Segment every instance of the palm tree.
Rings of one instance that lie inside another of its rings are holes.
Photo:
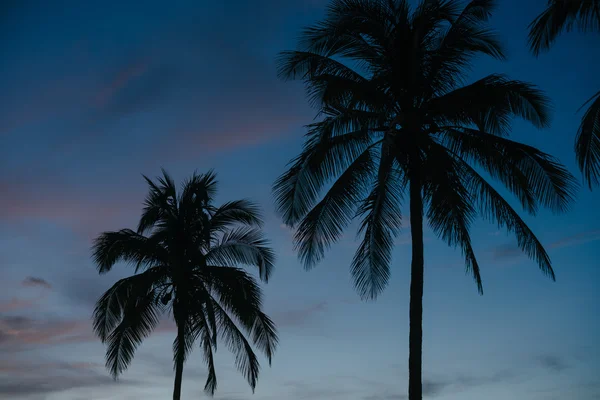
[[[135,266],[135,275],[118,281],[97,302],[93,317],[95,332],[107,346],[106,365],[115,378],[129,366],[136,348],[156,327],[162,313],[167,312],[173,316],[177,329],[177,335],[173,345],[175,376],[173,399],[180,399],[184,363],[196,342],[200,343],[209,371],[204,391],[212,395],[218,385],[213,356],[217,346],[217,337],[224,339],[235,357],[237,367],[244,374],[254,391],[260,367],[250,341],[265,354],[270,364],[277,342],[276,328],[270,318],[262,312],[262,292],[255,279],[237,265],[257,266],[261,279],[266,282],[273,268],[274,254],[261,232],[262,221],[257,206],[247,200],[230,201],[217,208],[213,203],[217,188],[216,175],[212,172],[193,176],[185,182],[179,194],[172,178],[164,171],[156,183],[144,176],[149,186],[145,206],[136,231],[125,229],[114,232],[104,232],[96,239],[93,248],[93,256],[100,274],[108,273],[119,260]]]
[[[449,245],[461,247],[467,270],[474,276],[479,292],[483,291],[480,269],[471,244],[469,229],[477,214],[515,233],[520,249],[537,262],[542,272],[554,279],[554,274],[549,257],[539,240],[511,205],[489,182],[482,172],[503,184],[532,215],[542,206],[558,211],[565,210],[572,198],[575,180],[557,160],[539,149],[508,139],[511,116],[521,117],[540,129],[549,125],[548,100],[535,86],[494,74],[465,85],[470,63],[475,56],[481,54],[503,59],[504,53],[495,35],[485,25],[495,4],[490,0],[474,0],[463,8],[458,1],[424,0],[413,11],[405,0],[334,0],[323,21],[304,30],[297,50],[282,53],[279,63],[282,78],[303,80],[320,118],[309,126],[303,150],[273,185],[276,204],[284,222],[295,229],[295,245],[306,268],[315,266],[352,220],[360,218],[359,233],[363,237],[351,264],[351,272],[357,292],[365,299],[374,299],[388,284],[394,239],[399,232],[402,220],[401,205],[408,199],[412,249],[410,300],[409,369],[409,400],[422,399],[422,306],[424,267],[423,227],[425,218],[432,230]]]
[[[600,0],[548,0],[548,7],[530,24],[529,43],[532,51],[536,57],[543,51],[547,51],[556,39],[564,30],[568,32],[577,26],[581,31],[588,32],[593,31],[600,32]],[[583,104],[581,108],[591,104],[584,114],[576,136],[575,147],[576,156],[579,167],[583,174],[584,181],[588,184],[589,188],[600,184],[600,90]]]

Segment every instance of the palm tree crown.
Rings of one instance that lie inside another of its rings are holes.
[[[309,127],[303,151],[273,186],[277,204],[286,224],[297,227],[295,242],[306,268],[314,266],[353,218],[361,217],[359,233],[364,236],[352,262],[351,270],[357,290],[365,298],[375,298],[388,282],[393,241],[401,226],[401,205],[411,182],[419,182],[430,228],[451,246],[459,246],[480,291],[482,287],[479,266],[472,248],[469,227],[478,214],[513,232],[521,249],[536,261],[543,272],[554,278],[549,257],[538,239],[515,210],[483,176],[482,171],[503,184],[516,197],[527,212],[534,214],[541,205],[562,212],[571,200],[575,183],[572,176],[552,157],[533,147],[508,139],[511,116],[521,117],[540,129],[549,125],[548,100],[535,86],[495,74],[464,85],[472,57],[481,54],[503,59],[504,52],[494,33],[485,27],[494,5],[493,0],[474,0],[463,8],[459,1],[423,1],[413,11],[404,0],[334,0],[329,8],[325,20],[305,30],[298,50],[282,53],[279,73],[286,79],[304,79],[311,99],[323,118]],[[321,199],[320,192],[333,180],[333,184]]]
[[[282,53],[279,72],[284,78],[304,80],[311,100],[322,118],[309,126],[303,151],[274,185],[276,202],[286,224],[296,228],[295,243],[305,267],[312,267],[323,258],[325,250],[340,237],[344,228],[355,218],[360,218],[359,234],[363,237],[350,266],[357,292],[365,299],[374,299],[389,282],[393,244],[402,223],[401,205],[408,199],[412,247],[409,318],[409,400],[422,400],[422,328],[424,269],[423,223],[425,216],[432,230],[450,245],[460,247],[465,258],[466,268],[473,275],[479,291],[483,291],[480,269],[471,243],[470,226],[478,214],[513,232],[521,249],[536,261],[543,272],[554,278],[549,257],[541,243],[519,215],[481,173],[486,173],[503,184],[519,201],[525,210],[533,214],[541,205],[562,212],[571,200],[574,187],[573,177],[552,157],[534,148],[508,139],[511,117],[521,117],[540,129],[549,125],[548,100],[535,86],[494,74],[465,85],[468,70],[473,57],[481,54],[503,59],[504,53],[495,35],[485,27],[494,5],[493,0],[473,0],[464,7],[457,0],[424,0],[412,10],[407,0],[333,0],[324,20],[304,31],[298,50]]]
[[[576,27],[585,32],[600,32],[600,0],[549,0],[547,8],[530,24],[529,42],[532,52],[537,56],[543,51],[547,51],[561,33],[566,30],[568,32]],[[590,105],[584,114],[576,136],[575,149],[577,161],[580,169],[583,173],[584,181],[591,187],[600,184],[600,91],[597,91],[582,107]]]
[[[274,254],[261,232],[262,223],[257,206],[246,200],[232,201],[217,207],[212,203],[218,186],[214,173],[194,175],[185,182],[179,194],[172,178],[164,171],[156,183],[144,176],[149,186],[149,192],[137,230],[123,229],[119,231],[102,233],[94,242],[93,253],[99,273],[107,273],[119,260],[134,265],[135,275],[118,281],[98,301],[93,315],[94,329],[102,341],[107,344],[106,366],[116,378],[131,362],[136,348],[157,326],[161,314],[167,312],[172,315],[177,326],[177,337],[173,346],[176,377],[174,398],[180,398],[182,366],[195,343],[199,342],[209,370],[205,390],[212,395],[218,385],[213,357],[218,337],[223,338],[235,356],[237,366],[254,390],[259,372],[259,362],[252,348],[251,343],[264,353],[270,362],[277,343],[277,336],[273,322],[262,311],[262,297],[260,288],[254,278],[238,266],[245,265],[257,267],[262,280],[267,281],[273,268]]]

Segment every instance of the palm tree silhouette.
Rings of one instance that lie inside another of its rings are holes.
[[[561,33],[566,30],[568,32],[577,27],[583,32],[600,31],[600,0],[549,0],[547,8],[530,24],[529,43],[532,51],[536,57],[543,51],[547,51]],[[595,185],[600,184],[600,90],[581,106],[580,110],[590,104],[583,117],[576,136],[575,149],[578,165],[583,174],[584,180],[591,190]]]
[[[213,201],[217,188],[216,175],[212,172],[193,176],[185,182],[179,194],[172,178],[164,171],[156,183],[144,176],[149,186],[149,192],[137,230],[124,229],[114,232],[104,232],[96,238],[93,248],[94,259],[100,274],[108,273],[119,260],[135,266],[135,275],[118,281],[97,302],[93,317],[95,332],[107,346],[106,365],[115,378],[125,370],[132,360],[136,347],[157,327],[160,315],[167,311],[172,315],[177,327],[177,336],[173,345],[175,374],[173,399],[180,399],[183,365],[197,340],[200,344],[209,371],[204,391],[212,395],[218,385],[213,357],[217,344],[217,337],[224,339],[235,356],[236,364],[254,391],[259,373],[259,362],[249,341],[265,354],[270,364],[277,342],[275,324],[261,311],[262,297],[261,290],[254,278],[236,265],[257,266],[262,281],[267,281],[273,268],[274,254],[261,232],[262,221],[257,206],[247,200],[232,201],[215,208]]]
[[[422,305],[424,270],[423,224],[425,216],[432,230],[452,247],[459,246],[465,258],[467,271],[473,275],[479,291],[483,290],[479,266],[472,247],[469,229],[477,214],[515,233],[520,248],[537,263],[544,273],[554,279],[549,256],[538,239],[515,210],[487,180],[482,172],[502,183],[518,200],[527,212],[534,214],[541,205],[558,212],[565,210],[573,195],[575,180],[557,160],[537,149],[508,139],[511,117],[519,116],[540,129],[549,125],[548,99],[534,86],[499,75],[490,75],[464,86],[468,68],[474,56],[482,54],[502,59],[504,55],[496,36],[485,26],[495,3],[489,0],[474,0],[463,8],[458,1],[423,1],[412,11],[407,2],[400,0],[334,0],[323,21],[304,30],[297,51],[283,52],[279,61],[280,75],[286,79],[302,79],[305,83],[312,103],[319,111],[320,119],[309,126],[303,150],[273,185],[276,204],[284,222],[295,229],[295,245],[306,268],[315,266],[353,218],[361,218],[359,232],[363,237],[351,264],[351,271],[357,291],[365,299],[374,299],[388,284],[394,239],[401,228],[404,193],[408,192],[412,246],[410,298],[409,373],[409,400],[422,399]]]

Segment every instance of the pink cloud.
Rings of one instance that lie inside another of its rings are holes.
[[[141,59],[139,60],[135,60],[120,68],[107,85],[101,88],[94,98],[94,102],[97,107],[105,107],[111,100],[115,96],[132,81],[140,77],[148,71],[150,65],[147,59]]]
[[[297,115],[290,114],[276,116],[277,110],[270,112],[264,107],[251,108],[239,113],[233,118],[226,116],[220,117],[221,111],[215,111],[211,117],[211,127],[203,127],[203,123],[188,122],[189,125],[198,126],[202,130],[175,127],[171,133],[163,138],[157,147],[156,156],[164,157],[166,151],[176,157],[197,157],[200,151],[205,154],[211,151],[226,151],[262,145],[278,138],[284,137],[292,130],[299,128],[309,120],[301,114]],[[222,119],[217,122],[218,117]]]
[[[277,325],[285,327],[290,326],[296,326],[305,324],[309,320],[316,314],[323,312],[329,308],[329,304],[325,301],[321,301],[321,302],[310,305],[306,307],[290,310],[284,312],[276,313],[273,318]]]
[[[21,316],[5,316],[0,318],[0,349],[15,351],[27,350],[32,348],[43,347],[49,347],[67,344],[93,342],[99,342],[99,338],[94,333],[92,327],[92,322],[90,318],[76,319],[37,319]],[[176,327],[172,320],[165,317],[162,322],[158,325],[153,334],[158,335],[166,333],[175,333]]]
[[[17,311],[25,309],[34,307],[38,302],[41,298],[29,299],[25,299],[13,297],[9,301],[5,302],[0,302],[0,312],[8,312]]]
[[[600,230],[590,230],[592,231],[587,231],[577,234],[565,237],[551,243],[548,247],[551,248],[559,248],[571,246],[584,243],[597,241],[600,240]]]
[[[126,193],[111,191],[103,191],[100,187],[92,192],[80,187],[63,182],[51,182],[52,178],[42,178],[44,183],[30,182],[27,186],[19,182],[5,181],[0,183],[0,190],[4,195],[0,197],[0,218],[5,221],[40,220],[45,222],[49,221],[64,226],[89,239],[94,237],[103,230],[121,228],[122,223],[117,225],[117,222],[137,217],[139,213],[144,194],[131,192]]]
[[[574,235],[566,236],[546,245],[546,249],[555,249],[574,246],[585,243],[600,241],[600,230],[591,230],[589,231],[585,231]],[[521,257],[525,255],[519,247],[513,243],[508,243],[496,247],[493,251],[493,258],[497,260],[503,260],[509,258]]]
[[[21,286],[34,289],[38,287],[42,289],[36,296],[28,298],[13,297],[9,300],[4,302],[0,301],[0,312],[12,312],[38,308],[42,303],[42,301],[47,297],[48,291],[53,287],[47,282],[40,278],[29,277],[21,282]]]

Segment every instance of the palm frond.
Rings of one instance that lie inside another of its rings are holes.
[[[570,32],[574,27],[578,27],[582,32],[595,31],[600,31],[600,0],[548,0],[548,6],[529,26],[530,30],[529,35],[529,45],[532,52],[537,56],[543,51],[547,51],[559,35],[564,31]]]
[[[337,106],[342,106],[349,109],[360,110],[366,110],[380,114],[387,109],[393,108],[395,103],[393,98],[386,93],[375,80],[356,80],[338,76],[333,74],[313,74],[306,84],[309,101],[311,105],[323,111],[323,108]]]
[[[259,228],[263,226],[262,214],[258,205],[251,201],[246,199],[242,199],[225,203],[215,210],[210,221],[211,231],[222,231],[232,226],[238,225],[240,224]]]
[[[222,309],[236,318],[244,329],[249,333],[254,343],[265,355],[270,363],[278,342],[275,326],[268,316],[261,311],[262,299],[261,291],[252,277],[242,270],[235,268],[210,266],[199,272],[202,280],[206,282],[213,299],[219,303]]]
[[[351,270],[355,287],[363,299],[375,299],[383,290],[389,281],[391,256],[394,238],[398,235],[401,224],[401,215],[402,189],[405,185],[399,172],[394,165],[394,156],[385,142],[382,146],[376,180],[369,195],[362,203],[356,216],[364,216],[358,234],[364,233],[364,237],[352,261]]]
[[[194,209],[206,209],[208,205],[212,202],[217,191],[218,183],[214,170],[209,170],[207,173],[201,174],[194,173],[191,177],[184,181],[182,188],[180,199],[181,206]]]
[[[542,244],[520,216],[510,205],[475,169],[455,155],[453,155],[454,159],[459,166],[458,170],[463,178],[466,187],[478,208],[481,215],[493,223],[497,223],[500,228],[505,228],[516,235],[518,245],[527,256],[535,260],[541,271],[555,281],[555,276],[552,268],[550,259]]]
[[[176,370],[179,363],[185,363],[192,351],[195,343],[205,326],[197,323],[191,311],[188,311],[186,305],[186,311],[179,318],[175,312],[174,312],[178,335],[174,339],[172,348],[173,352],[173,369]],[[183,341],[180,341],[179,333],[179,329],[181,329],[183,334]]]
[[[370,144],[370,139],[367,130],[357,131],[331,138],[325,138],[321,141],[316,143],[308,143],[303,152],[293,162],[289,169],[277,179],[273,186],[273,190],[278,211],[282,216],[285,224],[292,227],[302,218],[315,203],[323,187],[333,178],[337,176],[347,168]]]
[[[214,301],[212,303],[216,315],[219,334],[225,341],[231,352],[234,354],[236,367],[243,373],[254,393],[260,369],[260,364],[250,344],[242,332],[228,314],[221,306],[218,302]]]
[[[534,85],[519,81],[509,79],[502,75],[492,74],[471,84],[455,90],[431,101],[428,111],[435,116],[441,125],[450,123],[456,125],[474,124],[484,131],[501,136],[507,135],[510,130],[510,123],[513,116],[519,117],[531,123],[538,128],[543,128],[549,126],[550,120],[550,100]]]
[[[122,261],[135,265],[137,271],[143,267],[147,267],[157,264],[164,264],[168,263],[167,255],[165,250],[158,241],[139,234],[129,229],[124,229],[114,232],[105,232],[98,236],[95,240],[92,248],[94,261],[100,274],[110,271],[117,262]]]
[[[144,208],[138,225],[137,232],[141,234],[145,233],[152,229],[158,222],[169,216],[174,217],[177,212],[177,193],[175,184],[173,180],[163,168],[163,176],[158,178],[156,183],[149,178],[143,175],[150,189],[144,203]]]
[[[262,308],[262,292],[255,279],[245,271],[239,268],[223,266],[208,266],[196,272],[196,274],[205,286],[210,295],[229,312],[235,315],[242,320],[247,322],[248,330],[252,327],[256,313]]]
[[[208,374],[204,389],[207,394],[213,396],[217,386],[217,380],[213,353],[217,347],[217,336],[218,334],[216,317],[211,297],[202,287],[201,283],[200,285],[195,285],[196,293],[191,299],[188,309],[191,318],[191,334],[188,336],[193,337],[192,343],[200,339],[205,361],[207,362]]]
[[[208,327],[204,327],[201,333],[202,337],[202,347],[204,352],[204,356],[207,364],[208,370],[208,374],[204,389],[206,393],[212,396],[217,388],[217,379],[215,366],[214,359],[212,342]],[[216,331],[215,334],[216,337]]]
[[[306,51],[284,51],[279,54],[277,58],[278,76],[284,80],[307,79],[315,76],[324,75],[331,75],[357,82],[364,82],[368,80],[358,72],[341,62],[320,54]]]
[[[590,189],[595,185],[600,185],[600,92],[597,92],[587,103],[591,102],[590,106],[586,111],[582,119],[577,135],[575,148],[577,160],[580,169],[583,173],[584,180],[588,185]]]
[[[460,14],[461,10],[461,6],[460,2],[456,0],[440,1],[435,0],[433,1],[421,1],[415,9],[410,18],[411,25],[416,34],[417,42],[422,45],[427,42],[422,41],[426,36],[437,31],[441,30],[444,25],[453,23]]]
[[[309,269],[315,266],[324,255],[326,249],[339,238],[344,227],[348,225],[355,213],[358,202],[367,188],[373,173],[373,158],[371,149],[367,149],[350,164],[343,174],[338,178],[324,197],[303,219],[299,225],[294,238],[294,244],[305,267]]]
[[[260,274],[261,279],[267,282],[274,267],[275,257],[274,251],[269,247],[270,243],[259,229],[248,227],[241,227],[225,233],[217,245],[211,248],[205,256],[207,263],[217,265],[229,265],[234,266],[239,264],[257,267]]]
[[[135,351],[144,338],[148,337],[154,329],[159,324],[160,308],[160,304],[154,297],[154,293],[142,287],[134,286],[123,308],[123,316],[122,320],[106,338],[108,344],[106,356],[106,366],[109,370],[115,379],[128,367],[131,362]]]
[[[379,58],[382,48],[388,46],[392,28],[398,20],[403,17],[408,23],[408,4],[403,1],[398,2],[398,9],[392,10],[389,6],[389,2],[366,0],[333,0],[329,5],[325,20],[304,30],[301,37],[300,46],[305,50],[330,57],[335,56],[340,56],[366,60]]]
[[[572,174],[553,157],[533,147],[487,133],[466,128],[447,129],[443,134],[443,143],[453,152],[467,160],[472,160],[476,162],[495,178],[500,179],[519,199],[528,212],[535,214],[538,202],[556,212],[565,212],[573,200],[578,185]]]
[[[278,343],[278,336],[274,322],[264,313],[261,311],[257,311],[252,329],[251,330],[252,341],[257,348],[263,352],[268,361],[269,365],[271,365],[272,359]]]
[[[426,75],[427,84],[430,88],[430,94],[440,95],[449,91],[464,83],[463,75],[475,56],[484,55],[502,60],[506,58],[505,51],[496,33],[485,25],[495,7],[495,1],[489,0],[473,0],[461,12],[457,13],[459,2],[453,1],[444,4],[451,9],[441,14],[438,18],[449,18],[450,26],[444,31],[440,28],[429,31],[428,43],[422,43],[427,50]],[[453,14],[458,15],[453,18]]]
[[[458,162],[452,158],[442,146],[432,145],[427,163],[424,168],[426,175],[424,189],[424,198],[428,202],[427,217],[429,224],[436,235],[446,242],[451,247],[460,247],[465,260],[465,265],[467,272],[472,274],[480,294],[483,294],[483,289],[479,266],[472,245],[469,231],[476,214],[473,204],[474,200],[472,193],[465,188]]]
[[[159,268],[153,268],[142,273],[122,279],[118,281],[100,297],[96,303],[93,315],[93,330],[99,337],[104,344],[110,333],[122,320],[126,304],[131,301],[131,297],[135,295],[140,290],[150,291],[151,288],[155,288],[163,284],[166,279],[164,272]]]

